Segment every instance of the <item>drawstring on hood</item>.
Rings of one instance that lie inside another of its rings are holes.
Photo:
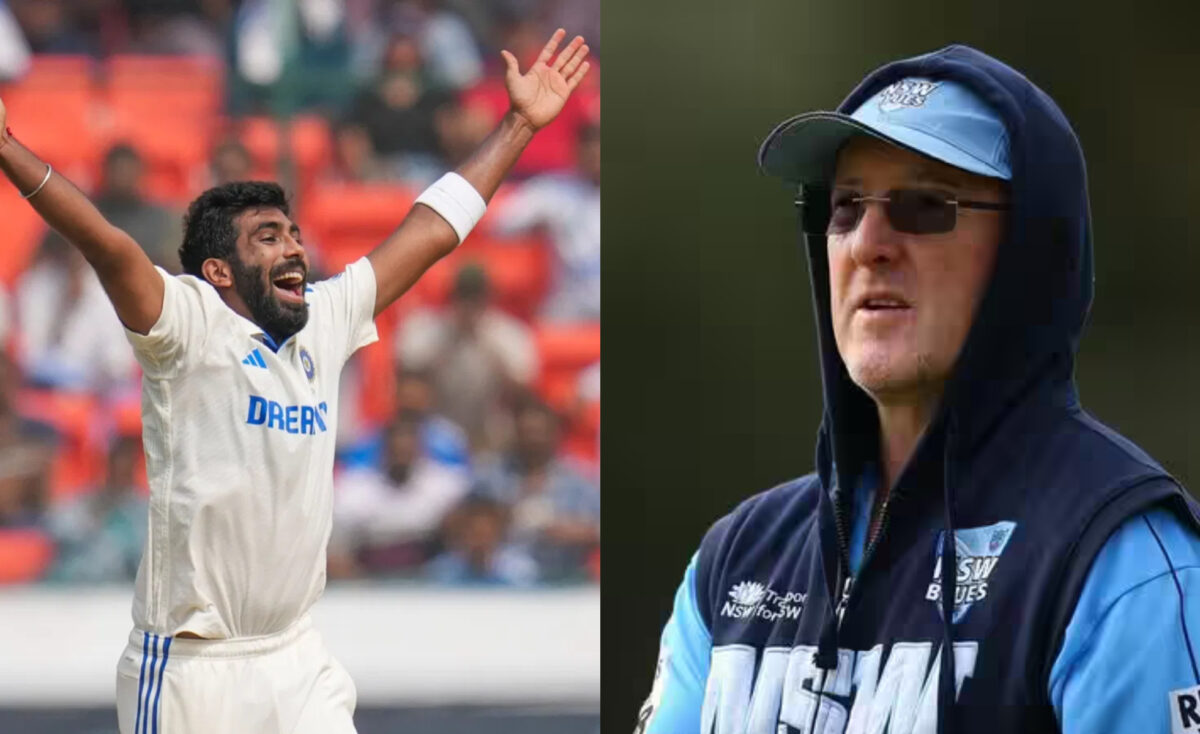
[[[954,634],[953,623],[954,601],[956,597],[957,564],[956,545],[954,538],[954,506],[952,489],[955,485],[954,481],[952,445],[954,434],[954,421],[951,415],[944,445],[943,469],[944,473],[943,492],[945,532],[942,537],[942,585],[941,608],[943,635],[941,654],[941,666],[938,691],[938,709],[942,712],[949,712],[955,700],[955,665],[953,647]],[[938,716],[938,734],[951,734],[953,727],[949,716]]]
[[[957,557],[954,532],[956,491],[970,482],[972,455],[1015,407],[1032,400],[1071,404],[1076,401],[1073,379],[1074,355],[1092,300],[1093,278],[1091,234],[1084,162],[1078,140],[1055,102],[1018,72],[975,49],[958,45],[886,65],[868,75],[837,109],[850,115],[884,87],[908,78],[951,80],[969,88],[995,112],[1005,125],[1011,169],[1010,207],[1006,230],[997,252],[993,274],[936,413],[888,496],[898,500],[940,495],[943,506],[941,596],[942,640],[938,689],[938,734],[951,732],[955,691],[954,627]],[[852,489],[869,463],[877,460],[880,444],[877,411],[870,397],[852,382],[833,338],[825,237],[802,234],[810,269],[820,354],[825,407],[817,448],[818,477],[832,499],[833,513],[822,513],[821,523],[844,512]],[[836,570],[823,629],[814,663],[823,671],[837,669],[839,621],[835,601],[841,599],[848,560],[841,558],[824,568]],[[759,151],[762,165],[779,139],[774,132]],[[820,709],[822,686],[818,686],[816,709]],[[1054,176],[1035,175],[1053,169]]]

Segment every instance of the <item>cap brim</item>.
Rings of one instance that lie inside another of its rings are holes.
[[[828,182],[834,171],[837,153],[845,141],[857,134],[868,135],[886,142],[907,147],[845,114],[825,111],[803,113],[787,120],[777,126],[763,142],[758,155],[759,166],[764,173],[795,183],[806,184]]]
[[[896,135],[890,135],[839,112],[817,111],[799,115],[781,123],[765,139],[759,151],[759,166],[764,173],[781,178],[791,183],[806,184],[829,183],[835,171],[837,153],[846,140],[856,135],[865,135],[978,175],[1007,179],[1006,174],[943,140],[913,128],[895,125],[887,127]]]

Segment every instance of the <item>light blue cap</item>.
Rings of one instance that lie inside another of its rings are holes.
[[[827,183],[835,170],[837,152],[851,136],[865,134],[914,151],[953,166],[979,175],[1010,180],[1009,143],[1006,127],[995,111],[967,86],[954,81],[911,77],[891,84],[874,95],[850,115],[836,112],[810,112],[789,119],[777,126],[763,143],[759,153],[759,163],[764,172],[797,183]]]

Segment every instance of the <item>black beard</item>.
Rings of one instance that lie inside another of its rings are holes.
[[[302,329],[306,325],[308,317],[308,304],[296,305],[284,303],[274,296],[270,285],[265,280],[262,266],[247,267],[235,256],[230,262],[235,289],[247,306],[254,322],[279,344]]]

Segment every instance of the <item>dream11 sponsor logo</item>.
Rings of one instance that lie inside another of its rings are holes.
[[[720,615],[736,619],[759,618],[769,621],[784,619],[799,620],[807,594],[799,592],[789,592],[781,594],[759,582],[743,581],[734,585],[728,593],[730,598],[722,607]]]

